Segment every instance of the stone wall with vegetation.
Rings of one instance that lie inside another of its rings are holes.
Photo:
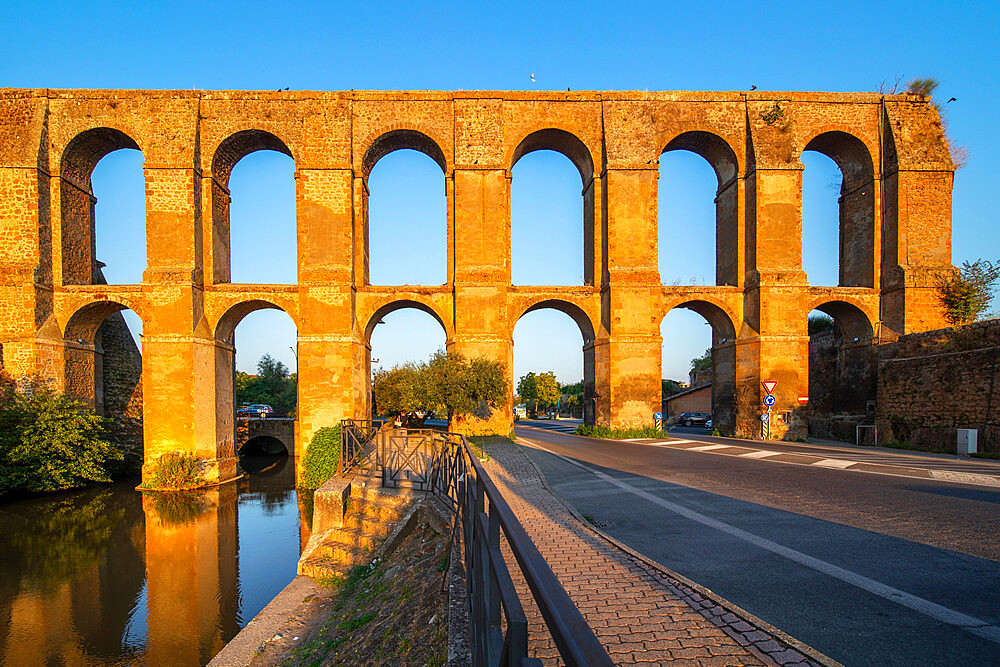
[[[936,449],[956,451],[956,428],[977,428],[979,451],[1000,453],[1000,377],[1000,320],[995,319],[962,327],[943,329],[904,336],[896,342],[881,346],[876,423],[880,442],[904,442],[912,447],[928,450]]]

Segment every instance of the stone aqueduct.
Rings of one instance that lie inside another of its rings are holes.
[[[96,333],[107,316],[128,307],[142,319],[143,436],[147,464],[165,450],[186,451],[203,460],[212,480],[235,476],[233,397],[234,328],[247,313],[264,307],[285,310],[297,326],[299,367],[298,436],[302,444],[321,426],[370,413],[370,333],[382,316],[401,307],[416,307],[433,315],[445,330],[449,349],[511,362],[513,325],[527,311],[551,307],[571,315],[583,332],[587,418],[610,425],[647,424],[660,404],[661,319],[674,307],[696,310],[713,326],[716,421],[743,434],[757,433],[762,379],[777,380],[777,431],[801,431],[806,409],[796,399],[808,389],[807,313],[818,308],[833,315],[846,340],[869,347],[874,339],[939,327],[942,316],[929,286],[934,272],[950,265],[952,163],[937,112],[922,98],[907,95],[740,92],[242,92],[7,89],[0,91],[0,336],[3,366],[9,373],[41,375],[84,399],[95,402]],[[368,284],[367,177],[378,159],[398,149],[417,149],[440,164],[447,192],[447,284],[431,287],[379,287]],[[560,151],[579,169],[584,202],[585,286],[517,287],[511,285],[509,192],[512,166],[526,153],[542,149]],[[228,175],[241,157],[266,148],[292,156],[296,168],[297,285],[231,284]],[[657,270],[657,178],[660,153],[681,148],[706,158],[717,174],[717,273],[715,286],[664,286]],[[119,148],[139,148],[145,159],[147,269],[138,285],[103,285],[95,256],[91,170],[104,155]],[[840,287],[810,287],[801,268],[802,151],[816,150],[836,160],[844,175],[840,198]],[[465,423],[466,428],[510,429],[509,404],[486,423]]]

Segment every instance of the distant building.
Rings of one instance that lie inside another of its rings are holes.
[[[676,421],[677,416],[685,412],[699,412],[712,413],[712,384],[708,383],[703,385],[688,389],[664,399],[662,409],[665,423]]]

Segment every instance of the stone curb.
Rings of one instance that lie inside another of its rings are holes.
[[[545,489],[563,504],[569,512],[582,526],[631,558],[635,564],[649,570],[659,582],[743,646],[769,664],[785,667],[796,667],[800,665],[817,665],[823,667],[845,667],[840,663],[812,647],[800,641],[706,588],[638,552],[597,528],[588,521],[550,486],[543,472],[526,454],[526,459],[539,475]],[[761,634],[770,635],[765,639]],[[795,652],[802,654],[796,658]]]

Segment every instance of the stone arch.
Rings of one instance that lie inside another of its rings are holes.
[[[254,449],[255,445],[262,451],[267,454],[281,454],[292,455],[292,450],[290,445],[281,438],[275,435],[266,434],[254,435],[239,445],[238,454],[242,455]]]
[[[382,134],[370,143],[362,159],[362,173],[366,182],[375,165],[381,158],[395,151],[408,149],[420,152],[428,156],[438,164],[446,176],[448,172],[448,161],[439,144],[429,136],[418,130],[405,128],[390,130]]]
[[[514,167],[521,158],[530,153],[542,150],[552,150],[565,156],[576,168],[582,181],[583,215],[583,285],[593,285],[600,272],[596,265],[595,256],[603,256],[603,250],[595,249],[596,238],[595,227],[596,212],[595,179],[595,162],[592,152],[585,143],[574,134],[562,129],[549,127],[530,132],[516,145],[508,157],[509,173],[513,173]],[[510,208],[511,202],[508,197],[508,221],[510,218]]]
[[[64,372],[62,383],[64,391],[94,409],[95,413],[109,418],[109,435],[112,440],[134,452],[141,452],[143,442],[142,427],[143,394],[142,383],[142,353],[120,312],[130,309],[144,322],[143,314],[128,299],[93,301],[81,306],[68,318],[64,331]]]
[[[272,150],[286,155],[295,161],[295,156],[285,141],[270,132],[259,129],[246,129],[231,134],[219,144],[213,155],[211,171],[214,180],[226,189],[227,195],[229,178],[234,167],[241,159],[254,152],[262,150]]]
[[[690,130],[678,134],[666,142],[661,153],[676,150],[686,150],[702,156],[712,167],[716,173],[720,190],[736,178],[740,171],[739,160],[735,151],[727,140],[712,132],[703,130]]]
[[[62,332],[65,340],[92,343],[97,332],[104,320],[108,317],[123,310],[132,310],[145,324],[146,318],[141,307],[136,305],[131,299],[126,299],[119,295],[112,299],[99,299],[80,305],[67,319]]]
[[[377,324],[387,315],[398,310],[412,308],[429,314],[439,323],[445,333],[446,340],[451,340],[453,333],[453,329],[447,325],[447,320],[433,305],[414,299],[394,299],[377,307],[368,318],[359,320],[366,323],[364,334],[364,341],[370,345],[372,332]]]
[[[584,341],[584,345],[592,344],[596,337],[597,329],[594,324],[595,319],[582,307],[570,301],[556,298],[545,298],[534,302],[520,310],[520,313],[511,319],[510,335],[513,336],[513,330],[519,320],[528,313],[544,309],[553,309],[568,315],[578,326]]]
[[[516,307],[516,317],[510,317],[511,324],[509,333],[513,351],[513,342],[514,330],[521,319],[529,313],[546,309],[556,310],[570,317],[578,327],[583,341],[582,349],[583,359],[583,418],[585,423],[594,424],[596,420],[597,406],[595,341],[596,335],[594,320],[581,306],[570,301],[556,298],[544,298],[524,306]],[[514,393],[513,385],[510,393]]]
[[[227,283],[231,281],[231,240],[230,215],[231,193],[229,187],[230,176],[237,163],[249,154],[263,150],[272,150],[290,157],[296,163],[295,156],[285,141],[270,132],[259,129],[246,129],[231,134],[219,144],[213,155],[211,169],[212,233],[205,243],[211,247],[206,269],[212,277],[212,282]]]
[[[874,328],[872,320],[862,307],[844,300],[823,300],[813,301],[807,313],[818,310],[830,316],[834,319],[836,330],[845,341],[856,342],[870,342],[874,337]]]
[[[123,149],[142,150],[137,142],[122,130],[108,127],[98,127],[83,131],[70,140],[63,151],[60,161],[60,204],[62,280],[63,284],[85,285],[104,283],[103,276],[95,256],[94,215],[95,198],[91,181],[91,176],[98,162],[111,152]]]
[[[858,137],[842,130],[836,129],[818,133],[806,142],[802,151],[810,150],[818,152],[832,159],[838,166],[843,176],[838,200],[839,206],[839,286],[875,287],[877,271],[875,260],[876,220],[875,209],[875,166],[869,146]]]
[[[581,177],[583,187],[587,188],[594,176],[594,161],[591,150],[575,135],[565,130],[554,128],[548,128],[535,131],[525,136],[514,149],[508,160],[510,170],[526,154],[540,150],[552,150],[560,153],[567,157],[577,168]]]
[[[238,302],[228,307],[226,311],[221,315],[212,328],[216,340],[232,344],[235,329],[246,316],[255,311],[265,309],[272,309],[279,310],[285,313],[291,318],[297,329],[300,327],[295,315],[290,309],[264,298],[256,298]]]
[[[447,158],[439,143],[430,136],[418,130],[407,128],[397,128],[383,133],[373,140],[368,147],[362,159],[362,173],[365,186],[361,194],[361,206],[365,229],[364,240],[365,247],[364,282],[371,285],[372,245],[369,179],[374,168],[379,161],[391,153],[402,150],[414,150],[430,158],[442,171],[442,189],[444,193],[444,209],[437,214],[443,214],[443,219],[437,218],[432,226],[435,232],[435,241],[441,238],[436,236],[443,232],[445,248],[451,247],[452,241],[448,223],[449,213],[450,188],[448,179],[449,167]],[[432,284],[446,284],[452,280],[451,271],[451,262],[446,259],[445,280],[440,281],[424,276],[413,282],[423,285]],[[388,256],[394,258],[399,244],[394,244]],[[383,261],[386,256],[380,254],[379,259]],[[412,262],[404,261],[407,266],[412,266]],[[409,258],[413,254],[406,254],[405,258]]]
[[[700,296],[694,299],[679,297],[671,302],[666,303],[660,318],[661,323],[668,313],[676,308],[683,308],[698,313],[713,327],[713,337],[718,336],[719,340],[725,338],[727,342],[735,340],[737,333],[735,323],[739,319],[725,303],[715,301],[709,297]]]
[[[878,360],[872,320],[861,306],[842,299],[814,300],[805,316],[815,309],[833,317],[833,329],[810,334],[808,363],[809,429],[811,434],[820,437],[853,440],[857,420],[831,419],[830,415],[845,415],[866,416],[870,402],[875,399]]]
[[[728,142],[717,134],[703,130],[692,130],[677,135],[667,141],[660,155],[677,150],[685,150],[696,154],[705,159],[715,172],[717,179],[717,188],[714,201],[716,210],[715,241],[715,285],[735,286],[740,284],[742,274],[739,250],[739,188],[738,179],[741,169],[736,152]]]
[[[668,313],[676,308],[681,308],[695,312],[702,316],[712,328],[712,406],[713,426],[725,434],[733,434],[736,424],[737,390],[736,337],[735,318],[724,305],[700,298],[680,302],[665,309],[660,322],[661,326]]]

